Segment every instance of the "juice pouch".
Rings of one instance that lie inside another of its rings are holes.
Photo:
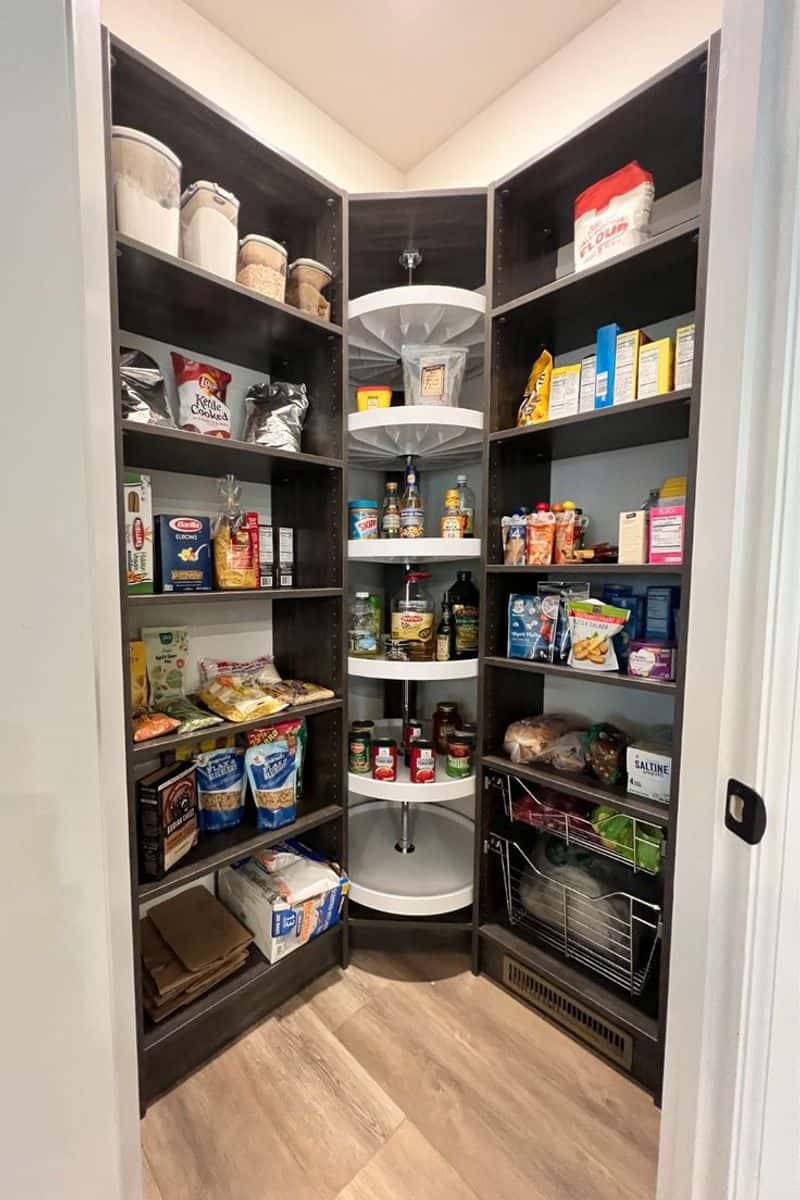
[[[565,501],[556,514],[553,562],[558,565],[575,561],[575,552],[581,548],[584,530],[589,520],[581,515],[571,501]]]
[[[526,561],[528,565],[547,565],[552,564],[556,517],[546,504],[540,503],[534,513],[528,515],[527,520],[526,553]]]
[[[517,422],[518,427],[548,420],[550,391],[553,366],[553,357],[549,351],[543,349],[532,366],[520,406],[518,411]]]
[[[504,516],[501,520],[501,526],[503,550],[503,561],[505,565],[525,566],[526,556],[527,522],[527,510],[520,510],[511,516]]]

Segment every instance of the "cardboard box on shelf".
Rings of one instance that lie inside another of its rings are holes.
[[[616,350],[617,336],[623,332],[622,327],[615,323],[612,323],[597,329],[596,357],[595,399],[594,404],[595,410],[613,406],[614,400]]]
[[[648,512],[641,509],[632,511],[620,513],[619,518],[618,547],[618,562],[623,565],[646,564],[648,559]]]
[[[661,504],[651,508],[649,524],[649,562],[653,564],[682,564],[683,560],[685,518],[685,504]]]
[[[154,567],[152,489],[149,475],[127,470],[125,474],[124,492],[126,560],[128,593],[133,594],[151,594],[154,589]]]
[[[676,389],[683,389],[691,387],[692,383],[695,333],[695,327],[693,323],[678,328],[676,332],[675,353],[675,377],[674,384]]]
[[[277,586],[281,588],[293,588],[295,579],[294,568],[294,530],[289,527],[279,527],[277,531],[278,547],[278,561]]]
[[[258,526],[259,546],[259,585],[261,589],[273,589],[275,584],[273,526],[261,522]]]
[[[639,364],[639,354],[642,346],[650,342],[649,336],[641,329],[618,334],[616,343],[613,404],[617,405],[633,401],[637,398],[637,387]]]
[[[555,367],[552,371],[548,419],[552,420],[577,415],[579,411],[581,368],[580,364]]]
[[[636,742],[627,748],[627,791],[633,795],[665,804],[669,804],[670,796],[672,754],[669,745],[661,743]]]
[[[592,354],[584,357],[581,361],[580,391],[579,398],[579,409],[581,413],[593,411],[595,406],[596,360],[596,355]]]
[[[673,341],[668,337],[644,344],[639,351],[639,365],[637,399],[643,399],[665,394],[673,389]]]
[[[184,515],[161,515],[155,518],[156,575],[158,590],[165,593],[208,591],[212,590],[210,519]]]

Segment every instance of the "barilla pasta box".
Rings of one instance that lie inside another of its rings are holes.
[[[210,524],[209,518],[183,515],[159,515],[156,519],[156,575],[158,590],[164,593],[189,592],[203,592],[212,590],[212,570]]]
[[[148,475],[130,471],[125,474],[124,491],[126,561],[128,593],[143,594],[154,592],[153,524],[151,479]]]
[[[349,880],[338,865],[317,859],[304,851],[286,866],[270,873],[255,859],[246,859],[218,873],[218,898],[252,933],[257,947],[269,962],[276,962],[339,923],[343,901],[349,889]]]

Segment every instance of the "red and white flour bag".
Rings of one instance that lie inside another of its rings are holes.
[[[231,413],[226,401],[226,389],[232,378],[227,371],[186,358],[172,351],[171,355],[175,376],[178,400],[178,423],[181,430],[224,438],[231,438]]]
[[[649,238],[649,225],[654,195],[653,175],[633,161],[622,168],[585,189],[575,201],[574,212],[574,248],[575,270],[579,271],[595,265],[601,261],[640,245]]]

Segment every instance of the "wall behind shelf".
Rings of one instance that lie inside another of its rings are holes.
[[[404,185],[409,189],[482,186],[506,174],[566,136],[652,76],[703,42],[722,22],[722,0],[673,0],[668,6],[657,0],[623,0],[477,115],[407,173]]]
[[[102,19],[112,33],[166,69],[254,131],[260,137],[344,189],[356,192],[395,190],[403,187],[403,175],[328,115],[181,0],[102,0]]]

